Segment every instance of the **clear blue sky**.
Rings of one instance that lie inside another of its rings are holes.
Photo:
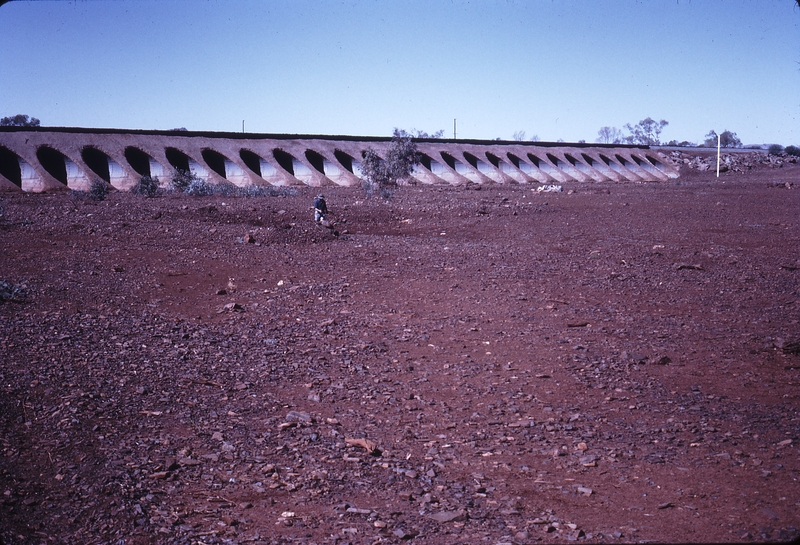
[[[544,140],[595,141],[599,127],[634,124],[648,116],[669,121],[661,139],[699,142],[710,129],[735,131],[745,144],[775,143],[800,145],[800,10],[794,0],[328,0],[123,0],[33,1],[15,0],[0,7],[0,115],[29,114],[52,126],[241,131],[243,119],[247,132],[368,135],[389,135],[394,127],[452,134],[455,117],[460,138],[511,138],[517,130]]]

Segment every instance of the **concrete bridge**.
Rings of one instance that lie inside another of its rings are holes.
[[[384,157],[391,138],[203,132],[31,127],[0,127],[0,190],[40,192],[62,189],[87,190],[94,179],[102,179],[121,191],[128,189],[144,175],[158,177],[162,186],[167,186],[177,170],[189,171],[211,183],[229,182],[238,186],[267,185],[350,186],[360,184],[362,150],[371,148]],[[665,156],[646,146],[552,143],[481,140],[418,139],[417,144],[423,160],[411,176],[421,184],[512,183],[526,184],[605,181],[663,181],[678,177],[678,171]]]

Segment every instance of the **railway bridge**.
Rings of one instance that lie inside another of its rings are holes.
[[[0,127],[0,190],[42,192],[63,189],[87,190],[95,179],[100,179],[121,190],[129,189],[143,176],[157,177],[165,187],[177,171],[187,171],[211,183],[232,183],[238,186],[260,185],[351,186],[360,184],[362,151],[371,148],[384,158],[392,138],[312,135],[299,135],[42,127]],[[678,171],[664,155],[646,146],[482,140],[416,139],[422,160],[411,176],[419,184],[541,184],[602,181],[665,181],[679,176]]]

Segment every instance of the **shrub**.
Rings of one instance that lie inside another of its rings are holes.
[[[293,196],[297,194],[296,188],[281,186],[277,187],[268,185],[260,186],[248,186],[240,187],[226,180],[218,183],[211,183],[204,180],[187,171],[177,170],[171,181],[171,189],[190,196],[201,196],[218,195],[228,197],[254,197],[277,196]],[[158,186],[156,177],[156,188]]]
[[[212,185],[188,171],[182,170],[177,170],[171,181],[171,184],[174,190],[181,192],[190,196],[207,196],[214,194],[214,189]]]
[[[98,179],[96,179],[91,182],[90,187],[88,194],[88,198],[93,201],[99,202],[104,200],[108,194],[110,190],[110,185]]]
[[[778,144],[771,144],[768,149],[768,153],[771,155],[777,155],[783,152],[784,150],[783,146],[782,146]]]
[[[70,194],[72,198],[78,201],[82,201],[87,198],[93,201],[99,202],[104,200],[110,190],[110,185],[98,179],[94,179],[91,183],[88,191],[71,189]]]
[[[267,185],[259,186],[253,185],[237,188],[237,195],[244,197],[255,197],[278,196],[293,196],[297,194],[297,190],[291,187],[283,186],[271,186]]]
[[[148,175],[141,177],[137,183],[130,189],[131,193],[151,198],[156,196],[159,188],[159,181],[158,177],[152,177]]]
[[[214,192],[214,187],[210,184],[204,180],[199,178],[195,178],[189,185],[186,190],[185,193],[190,196],[196,196],[194,197],[212,195]]]
[[[5,280],[0,280],[0,303],[9,302],[21,302],[25,299],[27,294],[25,284],[16,285]]]
[[[790,155],[800,157],[800,149],[796,146],[792,145],[785,147],[784,152]]]
[[[218,183],[211,187],[212,193],[223,196],[229,197],[236,196],[240,195],[240,188],[231,182],[227,181],[223,181],[225,182]]]
[[[172,189],[181,192],[186,192],[186,191],[191,183],[196,178],[190,171],[179,169],[177,169],[171,180],[171,185]]]

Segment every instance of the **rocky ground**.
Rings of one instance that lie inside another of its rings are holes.
[[[721,175],[683,168],[681,178],[666,183],[566,184],[562,193],[538,193],[530,186],[403,188],[388,203],[348,188],[326,189],[339,237],[312,222],[310,206],[317,189],[298,188],[269,197],[141,197],[117,192],[98,203],[63,194],[9,194],[0,196],[0,426],[0,543],[169,543],[366,544],[389,543],[709,542],[790,541],[800,536],[800,218],[800,166],[789,164]]]

